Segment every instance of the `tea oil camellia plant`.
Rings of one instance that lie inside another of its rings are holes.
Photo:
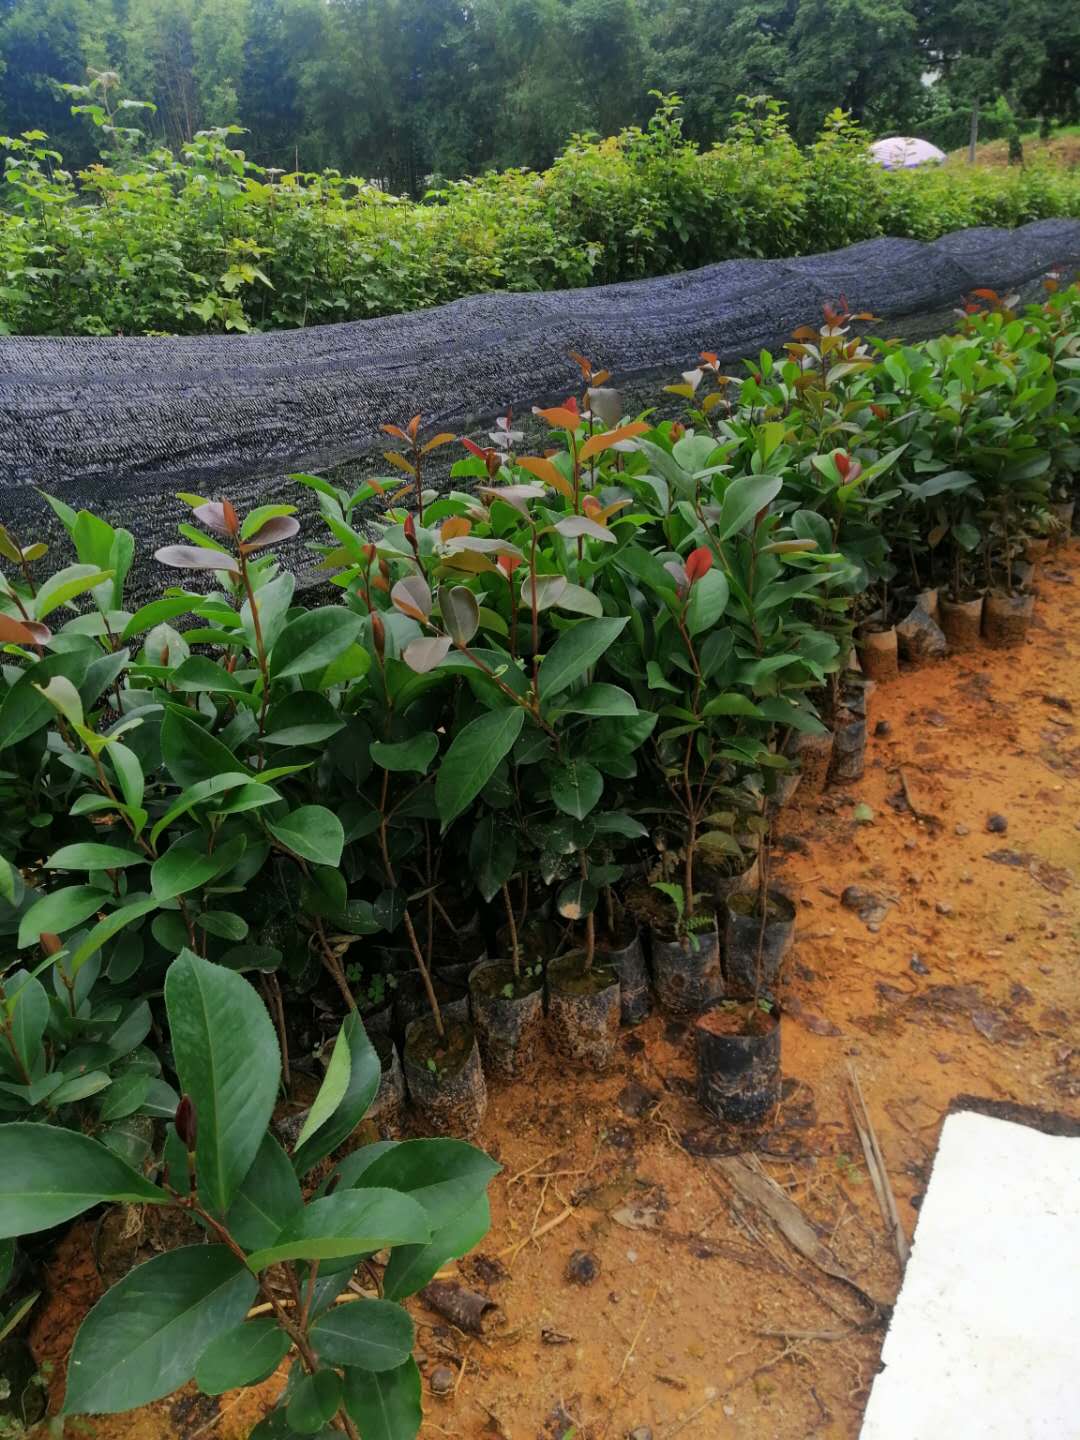
[[[711,353],[672,387],[684,417],[630,416],[609,375],[577,356],[582,388],[522,427],[510,413],[456,451],[448,486],[431,489],[432,456],[454,440],[415,417],[388,427],[387,472],[346,490],[317,475],[295,477],[315,495],[326,533],[304,539],[341,599],[306,605],[277,548],[301,536],[295,506],[275,502],[241,515],[227,499],[191,495],[178,543],[159,549],[161,593],[138,608],[125,600],[136,547],[128,532],[50,498],[67,539],[59,558],[32,534],[0,532],[0,1269],[11,1265],[19,1236],[41,1235],[102,1203],[171,1207],[203,1229],[206,1243],[168,1252],[131,1271],[88,1316],[71,1355],[67,1410],[94,1414],[142,1404],[194,1379],[209,1394],[255,1382],[289,1363],[280,1402],[255,1435],[414,1435],[421,1419],[410,1322],[399,1304],[485,1233],[492,1162],[458,1138],[396,1142],[379,1098],[396,1073],[426,1130],[469,1137],[483,1122],[487,1077],[520,1077],[535,1061],[543,1035],[565,1060],[603,1070],[649,1003],[639,927],[652,930],[653,990],[663,1008],[698,1022],[703,1104],[723,1118],[759,1124],[773,1102],[780,1058],[776,978],[791,931],[790,907],[769,888],[770,826],[820,743],[839,781],[862,765],[867,697],[852,650],[942,589],[987,617],[1004,605],[1015,629],[1032,606],[1031,565],[1068,530],[1080,452],[1080,292],[1054,278],[1036,306],[977,296],[953,334],[915,346],[867,340],[839,301],[779,357],[763,352],[730,376]],[[725,1045],[763,1046],[769,1082],[749,1098],[723,1088]]]
[[[475,1245],[489,1226],[486,1186],[498,1168],[480,1152],[456,1140],[375,1144],[351,1152],[305,1197],[301,1183],[359,1124],[379,1084],[379,1062],[356,1016],[345,1019],[324,1082],[290,1155],[268,1129],[282,1073],[273,1025],[258,994],[244,978],[185,949],[172,962],[165,977],[165,1000],[178,1078],[184,1093],[169,1129],[161,1175],[154,1182],[93,1138],[66,1128],[23,1123],[0,1127],[5,1164],[0,1187],[0,1238],[26,1235],[65,1222],[101,1201],[171,1207],[193,1218],[206,1233],[205,1243],[180,1247],[137,1266],[100,1299],[79,1328],[69,1359],[65,1414],[94,1415],[136,1409],[194,1380],[209,1395],[260,1382],[291,1357],[284,1390],[274,1411],[252,1432],[258,1439],[342,1432],[352,1436],[415,1437],[421,1423],[420,1378],[412,1357],[413,1325],[400,1302],[426,1284],[445,1261]],[[346,1287],[357,1265],[365,1267],[370,1291],[359,1295]],[[369,1257],[388,1250],[385,1268]]]

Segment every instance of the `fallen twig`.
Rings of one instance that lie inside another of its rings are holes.
[[[849,1060],[848,1065],[852,1088],[849,1098],[854,1122],[883,1219],[895,1245],[901,1269],[905,1268],[911,1250],[899,1218],[894,1195],[885,1163],[869,1113],[854,1064]]]

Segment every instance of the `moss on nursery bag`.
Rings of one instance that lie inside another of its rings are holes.
[[[579,355],[580,391],[538,411],[546,443],[526,448],[510,416],[476,444],[402,416],[386,423],[386,473],[351,490],[305,474],[324,526],[306,535],[291,503],[239,512],[228,498],[190,495],[178,542],[157,549],[161,591],[136,609],[125,598],[136,546],[128,532],[50,498],[67,554],[7,526],[0,531],[0,1254],[6,1266],[18,1237],[63,1224],[97,1203],[172,1205],[194,1218],[211,1243],[171,1251],[130,1272],[89,1315],[71,1353],[67,1408],[104,1413],[145,1403],[194,1378],[208,1394],[252,1382],[295,1357],[279,1409],[254,1433],[311,1432],[335,1418],[352,1435],[389,1413],[394,1440],[411,1440],[422,1421],[410,1323],[398,1304],[486,1233],[492,1162],[458,1138],[354,1145],[394,1113],[369,1116],[401,1042],[414,1107],[433,1127],[473,1132],[484,1115],[483,1049],[507,1072],[527,1063],[535,1036],[473,1024],[454,970],[487,952],[502,964],[473,1000],[546,996],[553,1048],[599,1070],[613,1062],[626,1013],[607,956],[625,944],[627,912],[650,926],[654,964],[664,942],[701,961],[700,1098],[724,1123],[763,1124],[778,1093],[779,1033],[762,958],[779,964],[788,935],[724,973],[715,926],[721,882],[754,873],[757,885],[728,903],[752,923],[769,888],[770,828],[803,752],[815,756],[830,729],[865,733],[868,686],[849,669],[856,630],[894,625],[918,596],[997,597],[1006,615],[1029,613],[1032,561],[1066,533],[1080,462],[1080,291],[1048,276],[1044,300],[1019,312],[1012,296],[973,296],[952,333],[915,346],[866,338],[841,303],[732,377],[710,353],[669,388],[683,419],[623,416],[614,378]],[[338,600],[305,608],[275,547],[304,540]],[[334,1305],[361,1260],[385,1249],[380,1296]],[[426,468],[438,450],[456,457],[446,493],[426,489]],[[261,1277],[281,1264],[299,1303],[283,1307]],[[319,1074],[317,1093],[298,1099],[297,1069]],[[386,1033],[376,1053],[360,1015]]]

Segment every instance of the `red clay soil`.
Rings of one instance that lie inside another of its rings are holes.
[[[877,1203],[850,1111],[851,1072],[860,1080],[907,1236],[912,1235],[943,1118],[958,1096],[972,1095],[1080,1115],[1080,564],[1080,545],[1042,561],[1035,627],[1022,650],[963,655],[877,688],[865,780],[787,811],[781,823],[774,876],[799,901],[798,934],[782,985],[785,1094],[776,1120],[750,1158],[810,1220],[818,1261],[855,1282],[838,1281],[794,1249],[752,1200],[739,1199],[714,1156],[726,1143],[694,1101],[688,1029],[657,1015],[625,1036],[616,1069],[605,1078],[577,1077],[548,1060],[535,1080],[494,1087],[481,1141],[505,1166],[492,1188],[494,1226],[481,1251],[459,1268],[503,1307],[503,1325],[483,1340],[460,1335],[414,1301],[427,1413],[424,1440],[618,1440],[642,1426],[657,1440],[800,1440],[856,1436],[900,1275],[896,1250]],[[131,1417],[99,1419],[66,1433],[106,1440],[239,1440],[282,1380],[212,1401],[190,1392]],[[55,1393],[74,1326],[101,1288],[81,1224],[59,1249],[32,1335],[39,1357],[55,1365]],[[880,919],[868,921],[840,901],[849,885],[872,892]],[[597,1275],[584,1285],[567,1278],[576,1251],[591,1252]],[[454,1394],[436,1399],[429,1383],[436,1367],[449,1367]],[[853,818],[857,803],[872,808],[871,823]],[[1005,831],[987,831],[991,813],[1005,817]]]

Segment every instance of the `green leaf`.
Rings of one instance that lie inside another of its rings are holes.
[[[49,1102],[52,1107],[76,1103],[88,1098],[111,1086],[111,1077],[106,1070],[91,1070],[72,1077],[50,1093]]]
[[[254,1160],[272,1114],[280,1077],[280,1057],[276,1033],[258,993],[238,974],[184,950],[170,966],[165,979],[165,996],[176,1066],[182,1091],[192,1098],[197,1116],[197,1169],[200,1191],[218,1213],[225,1214]]]
[[[608,683],[594,683],[566,699],[554,709],[553,714],[575,714],[593,716],[631,715],[637,713],[637,706],[632,695],[623,688]]]
[[[411,1140],[378,1147],[370,1145],[347,1156],[338,1167],[341,1188],[386,1187],[409,1195],[425,1208],[433,1225],[444,1224],[476,1204],[501,1167],[480,1149],[463,1141],[448,1138]]]
[[[485,902],[490,902],[512,875],[517,862],[517,837],[505,824],[498,824],[491,814],[482,817],[472,832],[469,851],[469,867],[473,881]]]
[[[324,806],[310,805],[299,808],[278,821],[267,821],[267,828],[274,837],[290,850],[304,859],[320,865],[336,866],[340,863],[344,842],[344,828],[336,815]]]
[[[15,1237],[48,1229],[105,1200],[128,1203],[167,1203],[167,1196],[99,1143],[82,1133],[54,1126],[20,1123],[0,1125],[0,1238]]]
[[[426,772],[439,747],[438,736],[433,732],[422,732],[405,741],[396,743],[372,742],[370,746],[371,759],[383,769],[391,772],[414,771],[422,775]]]
[[[628,622],[628,617],[616,618],[588,619],[576,624],[560,636],[540,665],[538,678],[539,692],[545,701],[549,701],[585,673],[604,653],[618,636]]]
[[[426,1244],[401,1245],[393,1250],[384,1277],[384,1294],[387,1299],[401,1300],[421,1290],[448,1260],[462,1256],[475,1247],[484,1237],[490,1227],[490,1211],[486,1194],[434,1233]]]
[[[107,904],[109,897],[106,892],[88,885],[78,885],[58,890],[34,902],[21,918],[18,935],[18,947],[22,948],[37,943],[42,932],[60,935],[80,924]]]
[[[94,871],[125,868],[134,865],[146,863],[147,857],[143,854],[109,845],[90,842],[83,842],[62,847],[45,861],[45,868]]]
[[[43,1036],[51,1013],[47,992],[36,977],[24,971],[17,971],[5,977],[7,996],[6,1007],[11,1026],[10,1038],[22,1063],[28,1071],[33,1072],[41,1052]]]
[[[218,693],[247,697],[250,689],[221,665],[202,655],[192,655],[182,662],[170,677],[170,683],[176,691],[197,693],[201,692]]]
[[[571,760],[553,770],[550,783],[552,800],[559,810],[582,821],[600,800],[604,786],[603,776],[597,768],[587,761]]]
[[[141,808],[144,795],[145,781],[142,764],[136,754],[127,746],[117,740],[108,746],[107,755],[119,782],[126,803],[133,811]]]
[[[65,676],[55,676],[40,690],[43,697],[74,727],[80,727],[84,721],[83,705],[78,689]]]
[[[108,1414],[131,1410],[173,1392],[192,1378],[198,1361],[211,1343],[241,1322],[258,1288],[255,1278],[224,1245],[194,1245],[164,1253],[131,1270],[95,1305],[80,1328],[71,1351],[64,1414]]]
[[[756,514],[770,504],[780,492],[783,483],[780,477],[769,475],[749,475],[733,479],[725,490],[719,518],[716,523],[714,533],[721,543],[729,539],[745,527]]]
[[[159,837],[181,816],[205,801],[226,791],[255,784],[247,773],[239,770],[233,770],[218,774],[192,784],[156,823],[151,831],[151,843],[156,846]],[[279,798],[275,792],[267,786],[267,802]]]
[[[272,652],[284,628],[295,589],[295,578],[289,571],[284,572],[258,589],[255,596],[263,643],[267,653]],[[250,602],[244,601],[240,614],[243,633],[251,655],[257,654],[257,644]]]
[[[414,1327],[406,1311],[393,1302],[375,1299],[337,1305],[322,1315],[314,1324],[311,1334],[313,1344],[319,1358],[335,1366],[354,1366],[369,1372],[383,1372],[400,1367],[410,1357],[414,1340]]]
[[[207,884],[214,878],[232,868],[239,861],[247,847],[246,837],[242,833],[208,854],[206,849],[208,838],[200,829],[180,837],[153,865],[151,871],[151,887],[158,902],[163,902],[197,889]]]
[[[104,944],[128,925],[158,907],[157,898],[144,897],[132,901],[107,915],[93,927],[73,953],[69,962],[70,975],[76,975],[86,961],[100,950]]]
[[[762,711],[747,697],[737,692],[731,692],[716,696],[707,702],[702,712],[705,717],[720,716],[739,716],[762,719]]]
[[[366,1253],[401,1245],[426,1245],[431,1236],[426,1212],[415,1200],[388,1189],[345,1190],[310,1202],[284,1226],[272,1244],[249,1255],[248,1264],[254,1272],[287,1259],[328,1260]]]
[[[63,674],[77,685],[81,683],[89,667],[93,652],[80,650],[51,655],[28,666],[7,692],[0,707],[0,748],[11,748],[52,721],[55,713],[53,707],[42,695],[39,688],[55,675]]]
[[[266,1134],[227,1214],[226,1221],[229,1231],[246,1250],[254,1250],[271,1245],[283,1227],[303,1206],[303,1198],[293,1166],[281,1146],[272,1135]]]
[[[376,1373],[359,1369],[348,1369],[345,1374],[345,1407],[350,1417],[359,1428],[364,1440],[415,1440],[423,1421],[420,1375],[414,1359],[410,1356],[401,1367],[392,1371]]]
[[[112,577],[112,571],[104,571],[93,565],[76,564],[62,569],[42,582],[34,601],[34,619],[43,620],[55,609]]]
[[[273,1373],[290,1349],[292,1341],[273,1316],[267,1315],[245,1322],[218,1336],[200,1356],[195,1369],[195,1379],[200,1390],[206,1395],[217,1395],[255,1383]]]
[[[686,626],[690,635],[694,636],[716,625],[724,613],[729,597],[729,586],[725,575],[720,570],[710,569],[691,586],[686,612]]]
[[[338,1033],[331,1058],[322,1083],[297,1139],[297,1147],[301,1146],[315,1134],[332,1116],[346,1093],[350,1079],[351,1063],[348,1041],[343,1027]]]
[[[524,721],[524,709],[515,707],[491,711],[470,722],[456,735],[438,770],[435,786],[436,805],[444,829],[467,808],[487,783],[520,734]],[[601,622],[583,622],[590,625]]]
[[[160,624],[190,611],[198,598],[194,596],[183,595],[163,598],[152,602],[142,607],[133,614],[126,624],[120,636],[122,643]]]
[[[306,612],[285,626],[270,655],[270,675],[276,679],[307,674],[324,668],[359,638],[362,630],[362,617],[342,607],[325,607]]]
[[[200,782],[230,774],[244,773],[247,780],[251,778],[231,750],[199,724],[170,707],[166,711],[161,730],[162,756],[165,766],[176,783],[185,789]]]
[[[344,1036],[348,1046],[350,1059],[348,1085],[338,1105],[330,1117],[322,1123],[317,1133],[296,1147],[293,1157],[293,1165],[297,1174],[303,1174],[346,1140],[364,1117],[377,1091],[381,1078],[381,1066],[378,1056],[367,1035],[358,1013],[352,1012],[344,1020],[339,1037]]]
[[[312,1374],[304,1376],[296,1385],[291,1394],[286,1411],[287,1422],[291,1429],[301,1435],[313,1435],[321,1431],[337,1411],[341,1403],[343,1388],[341,1378],[332,1370],[320,1370]]]
[[[116,1078],[108,1089],[100,1105],[98,1114],[101,1121],[107,1123],[123,1119],[140,1109],[149,1094],[152,1076],[144,1072],[129,1072]]]

